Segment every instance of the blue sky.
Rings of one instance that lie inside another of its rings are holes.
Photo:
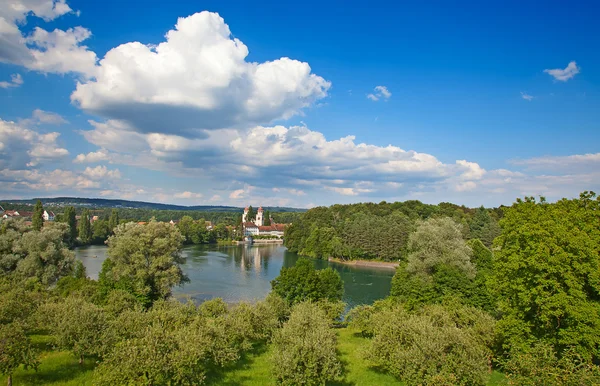
[[[66,195],[146,200],[190,205],[203,204],[311,206],[366,201],[419,199],[431,203],[447,201],[474,206],[508,204],[523,195],[543,195],[551,199],[576,196],[581,190],[600,190],[600,69],[598,5],[588,2],[506,2],[494,4],[487,2],[371,2],[352,7],[342,2],[266,2],[261,4],[229,1],[120,2],[112,1],[0,0],[0,199]]]

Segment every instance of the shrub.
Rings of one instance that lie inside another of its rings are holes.
[[[286,268],[282,268],[279,276],[271,282],[273,292],[285,300],[290,305],[306,301],[317,301],[323,299],[335,302],[341,300],[343,295],[343,282],[339,274],[331,268],[317,271],[311,261],[302,257],[296,263],[295,267]]]
[[[373,313],[369,318],[373,326],[373,339],[367,353],[367,357],[374,365],[387,371],[409,385],[437,385],[442,384],[465,385],[485,385],[489,374],[490,364],[490,351],[488,346],[493,332],[493,319],[483,312],[473,308],[464,308],[455,313],[440,305],[434,305],[423,308],[416,313],[410,313],[401,306],[387,308]]]
[[[285,385],[322,385],[329,381],[339,379],[342,375],[342,367],[336,353],[336,334],[329,326],[329,321],[325,313],[315,304],[306,302],[298,304],[293,308],[289,321],[285,323],[282,329],[276,332],[273,339],[274,350],[273,355],[273,373],[278,384]]]
[[[586,361],[573,350],[567,350],[559,360],[551,345],[539,343],[527,349],[513,349],[509,358],[504,364],[504,369],[507,374],[510,385],[527,386],[579,386],[600,384],[600,367]]]

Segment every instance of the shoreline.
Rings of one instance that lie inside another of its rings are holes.
[[[329,262],[333,262],[345,265],[364,267],[378,268],[395,269],[399,266],[399,262],[389,262],[366,260],[343,260],[336,258],[329,257],[328,260]]]

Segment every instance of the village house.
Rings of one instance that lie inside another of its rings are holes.
[[[6,219],[9,218],[30,218],[33,216],[33,212],[24,211],[12,210],[6,210],[2,216],[2,218]]]
[[[54,212],[50,211],[48,211],[44,210],[42,217],[43,217],[44,221],[54,221],[55,217],[55,216]]]

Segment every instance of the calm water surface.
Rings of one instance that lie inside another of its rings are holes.
[[[190,297],[197,303],[220,296],[227,302],[250,301],[263,299],[271,290],[270,281],[278,276],[282,267],[292,267],[300,256],[287,251],[285,247],[278,245],[264,245],[258,246],[240,245],[238,246],[191,246],[184,248],[183,254],[186,258],[183,270],[191,280],[183,286],[174,288],[174,296],[181,299]],[[360,304],[368,304],[389,295],[394,270],[384,268],[354,267],[322,260],[312,259],[317,269],[331,267],[339,272],[344,282],[344,301],[351,307]],[[106,258],[107,246],[90,246],[76,249],[76,256],[85,264],[89,278],[97,279],[103,262]]]

